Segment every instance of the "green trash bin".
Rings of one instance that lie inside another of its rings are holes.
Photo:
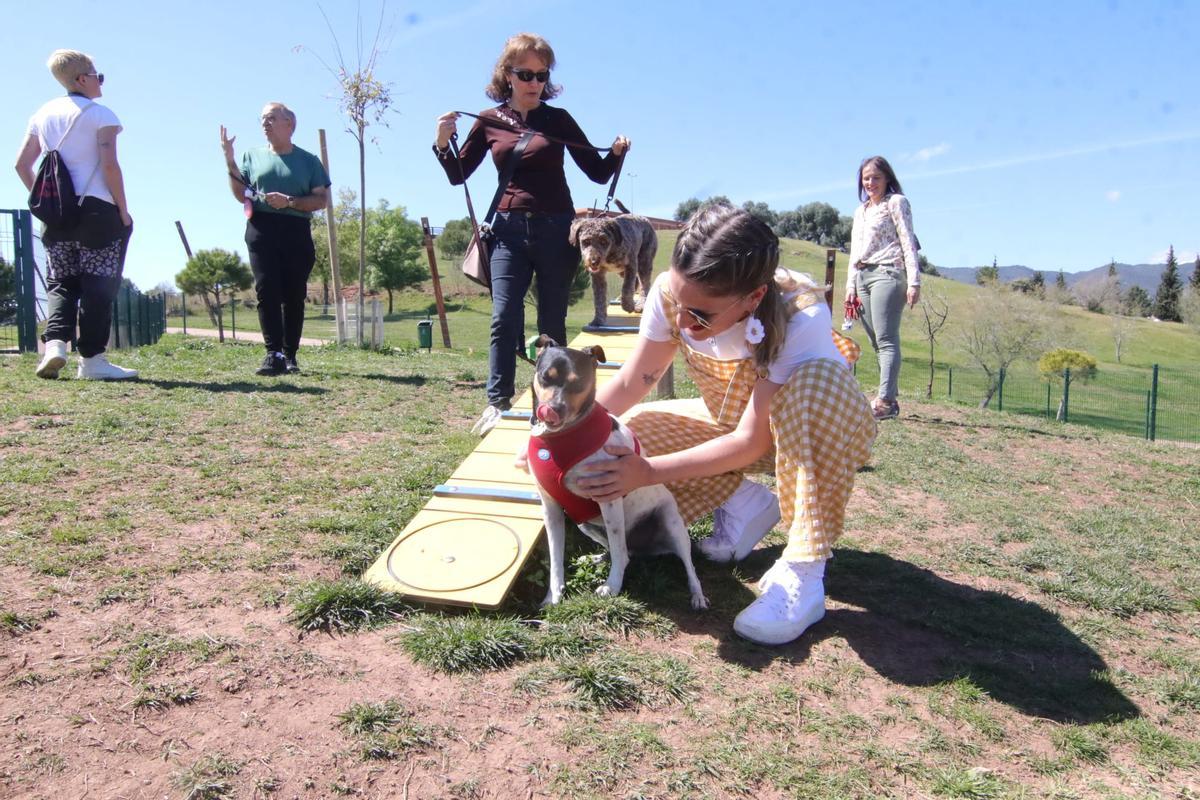
[[[432,330],[433,324],[431,319],[427,318],[418,322],[418,338],[419,348],[423,348],[431,352],[432,346]]]

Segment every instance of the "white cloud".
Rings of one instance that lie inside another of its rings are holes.
[[[1121,191],[1114,189],[1105,192],[1105,197],[1109,202],[1116,203],[1120,199],[1121,195]]]
[[[945,154],[951,149],[951,145],[947,142],[943,142],[933,146],[924,148],[909,156],[907,160],[918,162],[927,162],[936,157]]]

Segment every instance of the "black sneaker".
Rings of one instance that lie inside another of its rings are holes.
[[[268,353],[264,358],[260,367],[256,370],[256,374],[262,376],[274,376],[282,374],[287,371],[287,366],[283,355],[278,353]]]
[[[285,355],[284,358],[286,372],[290,374],[299,374],[301,371],[297,359],[295,355]]]

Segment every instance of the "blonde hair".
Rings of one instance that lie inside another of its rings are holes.
[[[530,33],[518,33],[507,40],[505,46],[496,63],[490,80],[485,89],[485,94],[491,99],[497,102],[503,102],[512,96],[511,79],[508,71],[521,56],[527,53],[534,53],[545,63],[548,70],[553,69],[556,63],[553,50],[547,41],[540,36]],[[554,98],[561,93],[561,87],[548,81],[543,86],[541,97],[542,101]]]
[[[284,117],[288,119],[294,131],[296,124],[296,115],[290,108],[283,103],[274,101],[267,103],[264,108],[272,108],[277,109],[282,113]]]
[[[799,302],[786,302],[783,293],[808,289],[807,295],[818,288],[810,281],[801,281],[799,275],[778,268],[780,253],[778,237],[766,224],[745,211],[724,203],[714,203],[703,207],[695,213],[681,231],[672,254],[671,267],[683,277],[700,285],[710,294],[723,297],[744,296],[761,286],[769,287],[752,315],[762,323],[765,336],[754,348],[753,354],[758,375],[764,376],[783,345],[790,317],[808,298],[797,297]]]
[[[47,66],[56,80],[68,91],[73,91],[77,88],[75,84],[79,76],[95,72],[94,64],[90,56],[79,51],[63,49],[53,51],[47,62]]]

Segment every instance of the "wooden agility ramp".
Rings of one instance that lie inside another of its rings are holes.
[[[364,574],[363,579],[418,601],[498,609],[543,532],[541,501],[533,478],[513,465],[515,454],[529,439],[532,393],[528,389],[443,484],[435,487],[433,496]],[[600,344],[607,360],[597,371],[598,386],[611,379],[636,346],[638,320],[636,316],[610,313],[606,327],[597,329],[586,328],[568,345],[574,348]]]

